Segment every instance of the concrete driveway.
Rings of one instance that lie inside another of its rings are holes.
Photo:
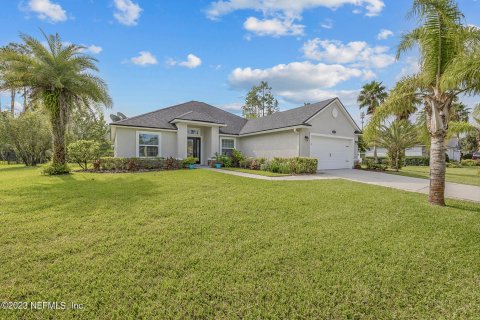
[[[321,172],[324,174],[330,176],[354,181],[364,183],[382,186],[403,190],[428,194],[429,190],[429,180],[425,179],[408,177],[398,175],[369,171],[350,169],[342,169],[340,170],[326,170]],[[445,197],[450,198],[480,202],[480,187],[455,183],[451,183],[447,182],[446,184]]]

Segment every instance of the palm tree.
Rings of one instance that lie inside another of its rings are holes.
[[[409,120],[411,116],[417,112],[418,110],[418,106],[423,102],[415,95],[413,94],[409,97],[405,97],[405,98],[401,107],[395,112],[395,116],[397,120]]]
[[[388,127],[385,125],[380,125],[377,133],[374,138],[374,143],[387,149],[388,156],[390,161],[390,165],[397,171],[401,168],[402,162],[406,149],[412,147],[418,143],[418,133],[416,127],[406,120],[396,120]]]
[[[471,109],[457,99],[456,99],[452,102],[451,111],[449,115],[449,121],[456,122],[468,122],[469,120],[469,115],[471,111]]]
[[[368,83],[363,86],[361,91],[357,99],[360,109],[367,108],[367,115],[373,115],[375,111],[380,105],[387,98],[388,94],[387,94],[385,86],[383,86],[381,82],[373,81]]]
[[[22,54],[9,49],[0,54],[0,58],[6,65],[6,71],[9,76],[17,81],[21,86],[30,88],[30,96],[33,102],[38,102],[44,105],[49,115],[53,136],[53,166],[61,166],[65,164],[66,158],[65,137],[67,124],[72,110],[79,109],[97,108],[101,106],[110,107],[112,102],[107,90],[107,86],[103,80],[93,73],[99,70],[96,65],[97,60],[83,53],[84,48],[74,44],[64,44],[58,34],[48,36],[43,33],[47,43],[46,47],[36,39],[27,35],[20,36],[30,54]]]
[[[474,107],[472,114],[473,119],[475,123],[474,126],[476,134],[477,146],[477,151],[479,151],[480,153],[480,103]]]
[[[384,102],[388,95],[385,86],[383,86],[381,82],[373,81],[368,83],[363,86],[361,91],[357,99],[360,109],[367,108],[367,115],[373,115],[378,107]],[[378,164],[377,148],[375,144],[373,145],[374,153],[374,161]]]
[[[446,169],[445,156],[445,140],[449,127],[450,114],[452,110],[452,101],[458,96],[464,94],[480,94],[480,29],[463,24],[463,16],[454,0],[414,0],[410,16],[417,16],[422,24],[404,36],[398,48],[397,59],[406,51],[417,45],[420,50],[420,63],[421,67],[419,73],[412,76],[405,77],[397,83],[382,106],[375,112],[369,130],[374,130],[381,122],[401,109],[405,99],[414,95],[422,100],[426,116],[426,123],[430,138],[430,187],[429,200],[432,204],[444,206],[445,174]]]

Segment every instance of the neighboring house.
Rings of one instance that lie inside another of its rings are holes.
[[[406,157],[428,157],[428,151],[426,146],[424,145],[417,145],[413,147],[406,149],[405,152]],[[377,156],[381,158],[383,158],[387,157],[387,150],[384,148],[377,148]],[[374,153],[373,149],[367,149],[365,153],[366,158],[367,157],[374,157]]]
[[[360,130],[339,99],[332,99],[277,113],[264,117],[248,120],[205,103],[192,101],[111,123],[115,153],[115,157],[173,157],[181,159],[191,156],[198,158],[200,163],[206,165],[216,152],[230,155],[233,149],[240,150],[246,157],[292,157],[301,156],[319,158],[318,169],[352,168],[357,157],[357,136]]]
[[[461,151],[457,138],[453,138],[449,140],[445,144],[446,149],[445,151],[448,156],[450,160],[460,161]],[[413,147],[406,149],[405,154],[408,157],[429,157],[428,148],[424,145],[417,145]],[[381,158],[387,157],[387,150],[384,148],[377,148],[377,156]],[[368,149],[365,154],[366,157],[374,157],[373,149]]]
[[[446,152],[450,160],[459,161],[461,160],[461,148],[459,144],[459,139],[455,138],[451,138],[453,139],[448,140],[446,144]]]

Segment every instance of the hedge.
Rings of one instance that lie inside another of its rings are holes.
[[[387,164],[381,163],[376,163],[373,159],[367,158],[365,160],[364,158],[363,164],[365,164],[367,169],[372,170],[384,171],[388,168]]]
[[[266,163],[268,159],[264,158],[257,158],[249,157],[245,159],[239,161],[239,167],[241,168],[255,170],[260,170],[262,165]]]
[[[404,160],[404,165],[407,166],[429,166],[429,157],[406,157]]]
[[[405,157],[403,166],[429,166],[429,157]],[[389,165],[389,159],[384,157],[380,157],[378,158],[379,164],[385,165]],[[374,158],[372,157],[365,157],[364,159],[364,163],[370,161],[370,162],[374,162]]]
[[[460,162],[462,166],[480,166],[480,160],[466,159],[462,160],[460,161],[462,162]]]
[[[273,173],[292,174],[312,174],[317,172],[318,160],[313,158],[301,157],[295,157],[291,158],[275,158],[261,165],[261,170],[275,172]]]
[[[136,171],[159,170],[173,170],[183,168],[183,161],[173,158],[124,158],[108,157],[104,157],[93,161],[94,171],[107,172],[132,172]]]

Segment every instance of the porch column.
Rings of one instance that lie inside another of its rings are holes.
[[[183,123],[176,123],[177,129],[177,158],[179,159],[183,159],[187,158],[187,124]]]
[[[208,157],[213,158],[215,155],[215,153],[219,153],[220,152],[219,149],[219,127],[211,127],[210,133],[211,131],[210,141],[211,145],[210,149],[211,153],[212,154]]]

